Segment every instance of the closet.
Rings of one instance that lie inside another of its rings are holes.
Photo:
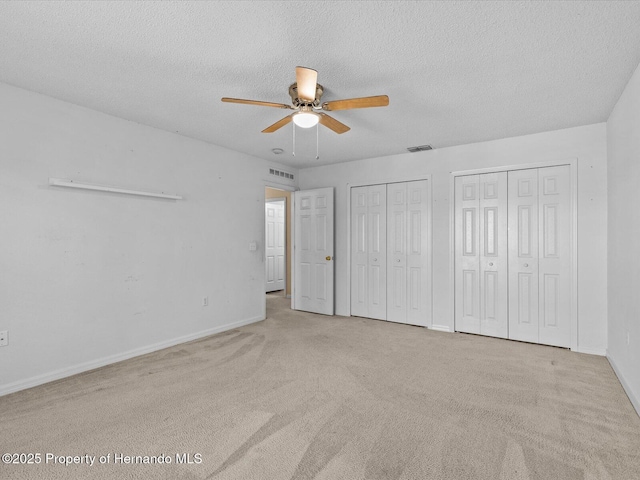
[[[357,187],[351,188],[351,315],[423,326],[431,325],[431,279],[429,251],[430,218],[429,187],[427,180]]]
[[[455,177],[455,329],[458,331],[558,346],[571,347],[571,237],[572,231],[570,166],[564,165]]]

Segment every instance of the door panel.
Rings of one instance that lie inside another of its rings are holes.
[[[368,317],[368,272],[369,268],[368,261],[369,256],[368,253],[368,187],[351,188],[351,308],[351,315]]]
[[[506,172],[459,177],[455,179],[455,244],[456,297],[455,330],[505,338],[508,334],[507,280],[507,177]]]
[[[373,185],[375,186],[355,187],[351,189],[352,218],[351,225],[352,238],[351,261],[351,315],[360,316],[386,320],[386,293],[387,289],[386,256],[386,185]]]
[[[268,292],[285,289],[285,200],[267,201],[265,204],[265,274],[266,278],[265,291]]]
[[[387,204],[388,228],[388,243],[387,270],[390,274],[390,281],[387,287],[387,320],[397,322],[405,323],[407,318],[407,272],[406,239],[407,229],[406,225],[407,205],[407,183],[397,183],[387,185],[388,200]]]
[[[509,338],[517,340],[532,342],[538,342],[538,287],[538,216],[539,212],[538,203],[538,169],[529,169],[508,172],[509,186],[509,279],[510,286],[509,309]]]
[[[479,194],[480,179],[479,175],[455,177],[455,224],[454,228],[455,236],[455,331],[480,334],[480,303],[479,299],[480,289],[478,281],[480,272],[479,247]]]
[[[351,314],[404,323],[427,326],[431,324],[431,280],[429,260],[429,187],[427,180],[351,188],[351,230],[352,234],[351,257]]]
[[[540,314],[539,335],[539,342],[550,345],[570,347],[571,339],[571,227],[570,204],[570,166],[563,166],[539,168],[539,202],[541,214],[539,225],[539,239],[541,246],[539,262],[539,310]]]
[[[479,175],[479,239],[480,317],[480,333],[484,335],[506,338],[508,334],[508,266],[507,231],[507,176],[506,172]]]
[[[387,316],[387,278],[386,261],[387,239],[387,185],[374,185],[368,187],[368,211],[369,227],[368,231],[369,239],[368,246],[369,250],[368,257],[369,270],[368,275],[368,317],[385,320]]]
[[[431,291],[428,244],[429,226],[429,187],[427,179],[419,181],[407,182],[407,211],[406,215],[407,223],[406,267],[407,271],[406,280],[407,310],[406,323],[414,325],[429,326],[431,322]]]
[[[294,234],[294,277],[293,308],[322,314],[333,315],[334,311],[334,278],[333,255],[334,231],[333,188],[321,188],[316,190],[300,191],[294,193],[294,209],[295,213]]]
[[[571,240],[572,231],[570,166],[561,166],[458,177],[454,178],[455,280],[455,330],[565,347],[571,344]]]

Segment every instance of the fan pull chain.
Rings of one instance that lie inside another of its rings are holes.
[[[293,141],[292,152],[292,156],[295,156],[295,122],[292,122],[293,128]]]
[[[315,159],[318,160],[319,158],[319,124],[316,124],[316,155]]]

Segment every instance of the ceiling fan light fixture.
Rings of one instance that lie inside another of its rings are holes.
[[[310,128],[318,124],[319,120],[319,116],[315,113],[311,112],[299,112],[293,115],[293,121],[298,127],[303,128]]]

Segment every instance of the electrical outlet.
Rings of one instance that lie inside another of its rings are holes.
[[[203,297],[202,305],[204,306],[208,306],[209,303],[208,296],[204,296],[206,297]]]
[[[9,345],[8,344],[8,331],[4,330],[6,331],[0,331],[0,347]]]

